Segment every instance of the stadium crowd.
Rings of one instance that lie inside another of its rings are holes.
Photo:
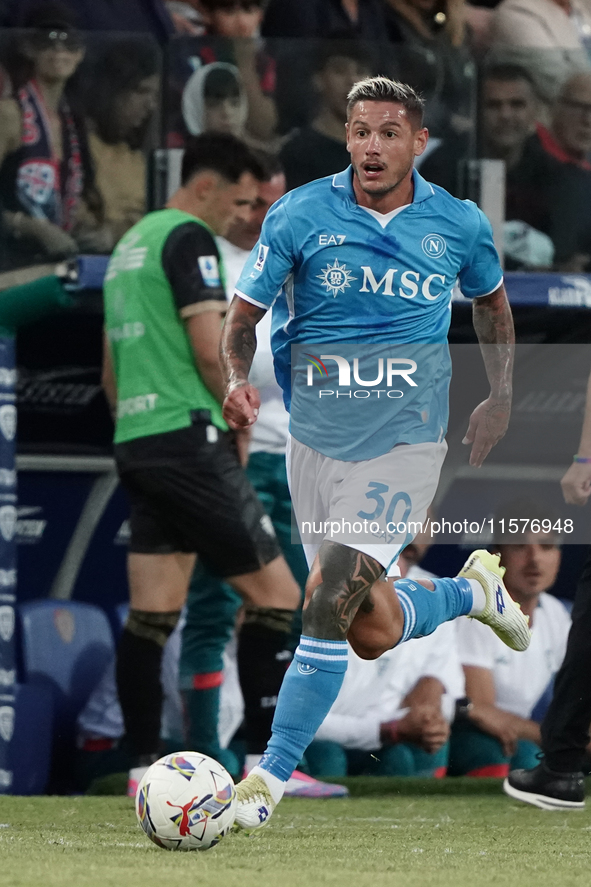
[[[591,271],[591,0],[285,0],[44,0],[0,0],[0,271],[86,254],[109,255],[127,231],[183,189],[180,155],[199,141],[219,153],[221,175],[238,142],[249,156],[239,174],[250,177],[249,212],[221,214],[210,194],[204,192],[202,217],[225,269],[225,285],[200,264],[204,297],[225,304],[258,237],[267,209],[286,191],[344,169],[350,163],[345,138],[348,92],[362,78],[382,73],[410,84],[425,96],[430,143],[417,165],[422,176],[460,198],[471,197],[472,160],[502,160],[505,176],[504,264],[511,270]],[[174,599],[167,626],[127,621],[118,657],[79,714],[79,787],[111,772],[130,770],[129,792],[161,748],[194,748],[218,758],[236,778],[256,765],[268,739],[279,685],[300,636],[300,608],[291,620],[307,575],[301,546],[291,540],[291,514],[285,459],[289,423],[272,369],[269,326],[261,323],[253,378],[262,395],[261,412],[248,447],[241,446],[240,459],[272,523],[279,545],[264,562],[281,561],[294,600],[258,598],[251,588],[231,580],[242,570],[216,569],[217,559],[208,555],[186,576],[189,593],[180,623]],[[568,608],[551,594],[561,561],[560,540],[555,534],[525,534],[517,540],[495,539],[490,549],[500,552],[508,592],[530,618],[534,640],[526,653],[511,652],[468,616],[367,662],[350,651],[349,669],[338,698],[289,784],[288,793],[315,797],[347,792],[321,779],[360,774],[506,776],[511,767],[533,767],[540,745],[540,725],[565,649],[570,623]],[[432,577],[419,566],[428,544],[417,538],[401,555],[401,575],[416,579]],[[164,689],[160,743],[137,742],[161,721],[160,696],[138,689],[144,679]],[[193,257],[181,250],[170,263],[169,282],[180,291],[189,285],[175,269]],[[212,361],[212,344],[193,338],[202,354],[201,375]],[[134,660],[144,663],[134,685],[128,673]],[[208,385],[215,393],[218,380],[212,369]],[[164,187],[154,186],[164,168]]]

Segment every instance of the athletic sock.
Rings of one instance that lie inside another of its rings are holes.
[[[273,721],[273,733],[259,765],[253,772],[269,773],[282,783],[286,783],[328,713],[340,690],[347,666],[347,641],[328,641],[302,636],[294,657],[282,684]],[[267,780],[273,795],[273,784],[277,792],[277,784]]]
[[[198,751],[216,759],[220,750],[218,728],[220,701],[220,690],[223,679],[223,672],[211,672],[213,673],[193,675],[193,687],[189,689],[182,688],[181,693],[183,704],[183,711],[188,744],[187,748],[194,751]]]
[[[245,730],[247,753],[261,755],[264,751],[271,734],[272,724],[280,688],[293,654],[287,649],[293,612],[268,609],[253,608],[247,611],[246,620],[239,634],[237,657],[240,683],[245,705]]]
[[[468,579],[472,589],[473,599],[473,605],[468,615],[475,616],[482,614],[486,607],[487,601],[484,589],[479,581],[472,579]]]
[[[139,757],[157,754],[160,748],[160,734],[163,693],[160,678],[161,663],[163,650],[161,645],[153,640],[139,637],[124,627],[117,651],[116,674],[118,695],[123,715],[126,737],[132,755]]]
[[[421,637],[431,634],[442,623],[470,613],[473,606],[473,594],[471,582],[464,578],[431,579],[435,587],[432,591],[417,582],[407,579],[395,580],[395,588],[404,614],[404,625],[401,643],[415,637]]]

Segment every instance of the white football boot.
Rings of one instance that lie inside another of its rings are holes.
[[[249,832],[261,829],[266,825],[276,805],[265,781],[260,775],[252,773],[236,785],[237,805],[234,827]]]
[[[476,580],[483,586],[486,598],[486,607],[482,613],[471,617],[489,626],[502,641],[513,650],[520,651],[526,650],[530,644],[531,636],[528,617],[523,614],[518,604],[513,601],[503,583],[502,579],[506,569],[499,566],[500,555],[483,550],[478,550],[473,552],[459,573],[458,577]]]

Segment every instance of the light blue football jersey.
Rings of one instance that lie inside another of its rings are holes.
[[[298,440],[333,458],[356,461],[381,455],[397,444],[441,440],[447,428],[449,360],[446,343],[451,316],[451,294],[457,280],[464,296],[471,298],[490,294],[501,284],[503,276],[488,220],[473,202],[458,200],[441,188],[430,184],[414,170],[414,200],[383,227],[378,219],[356,203],[352,183],[352,168],[313,182],[291,191],[273,205],[266,218],[259,238],[236,286],[237,295],[265,309],[273,307],[272,342],[276,375],[291,415],[291,432]],[[359,388],[356,379],[376,379],[379,358],[372,348],[371,369],[360,370],[365,354],[353,345],[384,345],[383,382],[388,368],[405,364],[389,364],[388,359],[414,361],[412,350],[421,356],[414,373],[419,382],[411,388],[411,376],[390,378],[404,396],[391,399],[384,383],[382,397],[369,386],[370,396],[353,400],[345,389],[339,390],[338,361],[317,359],[342,352],[345,357],[359,353],[357,372],[348,374],[352,386]],[[319,385],[335,394],[317,396]],[[425,352],[420,345],[445,346]]]

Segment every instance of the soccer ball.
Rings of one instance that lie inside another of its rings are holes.
[[[185,851],[196,850],[206,850],[216,845],[230,830],[234,822],[237,801],[235,788],[232,778],[222,765],[204,754],[187,751],[168,755],[160,759],[149,767],[138,787],[135,800],[137,817],[142,828],[150,839],[162,849]]]

